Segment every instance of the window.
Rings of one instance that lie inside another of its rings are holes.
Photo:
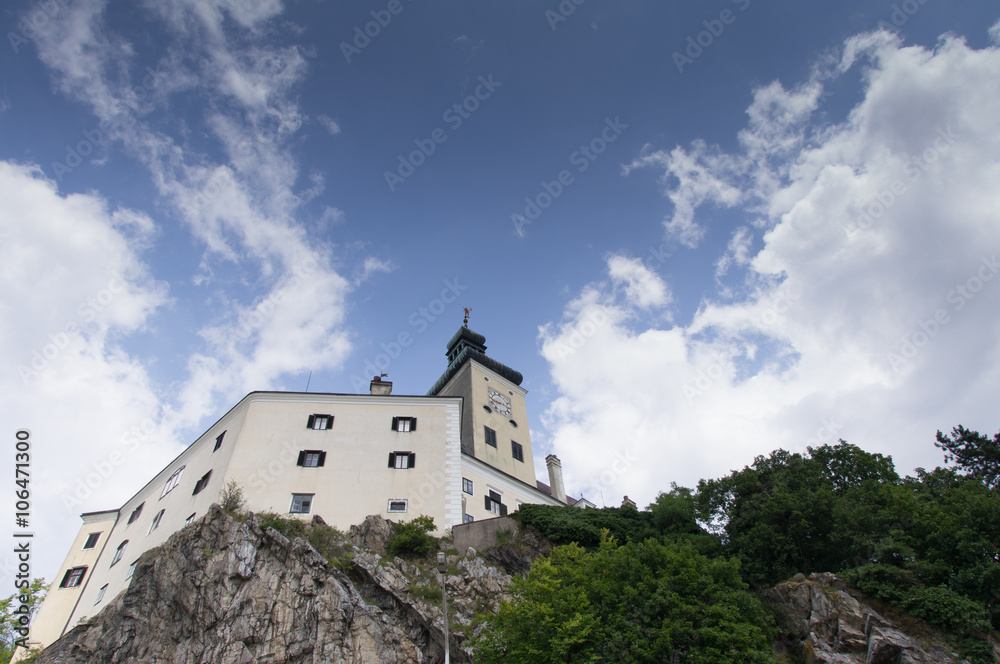
[[[101,533],[100,532],[96,533],[90,533],[83,547],[84,550],[93,549],[96,545],[99,540]]]
[[[290,514],[309,514],[311,509],[311,505],[314,494],[292,494],[292,499],[289,511]]]
[[[392,417],[392,430],[399,432],[408,432],[415,431],[417,421],[415,417]]]
[[[473,481],[466,478],[462,478],[462,491],[470,495],[474,495],[474,486]]]
[[[196,484],[194,489],[192,495],[197,495],[206,488],[209,482],[212,473],[211,469],[210,471],[200,478]]]
[[[130,566],[127,574],[126,579],[127,580],[131,579],[134,574],[137,564],[138,561],[134,561]]]
[[[407,500],[390,500],[388,504],[388,512],[393,513],[405,513],[407,510]]]
[[[299,452],[297,464],[298,466],[307,467],[321,467],[325,465],[326,452],[317,450],[304,450]]]
[[[327,430],[331,428],[334,420],[333,416],[328,414],[314,414],[309,416],[307,423],[307,428],[315,430]]]
[[[178,486],[183,472],[186,466],[183,466],[172,474],[165,484],[160,497],[161,499],[172,490]]]
[[[514,420],[512,419],[508,422],[515,428],[519,427],[518,426],[517,422]]]
[[[397,469],[407,469],[415,467],[415,453],[407,452],[403,452],[395,452],[389,453],[389,463],[387,467]]]
[[[60,584],[60,588],[72,588],[77,587],[82,583],[87,567],[83,566],[84,567],[77,567],[67,570],[61,583]]]
[[[116,551],[110,566],[114,566],[121,558],[128,543],[128,540],[124,540],[118,547]]]
[[[196,517],[196,513],[192,513],[185,521],[185,526],[191,524],[194,520]]]
[[[484,427],[485,431],[485,436],[486,444],[497,448],[496,438],[496,434],[495,430],[491,429],[489,426]]]
[[[508,511],[507,506],[502,504],[502,495],[490,489],[485,497],[485,506],[487,511],[500,516],[506,516]]]
[[[522,462],[524,461],[523,452],[523,446],[515,441],[511,441],[512,453],[513,458],[517,460]]]
[[[475,521],[475,517],[469,514],[464,514],[464,523],[467,523]]]
[[[96,598],[95,605],[101,602],[106,591],[108,587],[108,584],[101,587]]]
[[[483,408],[486,413],[492,413],[492,409],[488,406],[487,405],[483,405]]]
[[[129,525],[139,518],[143,508],[144,502],[137,507],[133,511],[130,516],[128,520],[127,525]]]
[[[216,439],[214,448],[213,449],[213,453],[221,447],[226,431],[223,431]]]
[[[161,509],[155,516],[147,533],[147,535],[151,533],[158,528],[159,525],[165,512],[165,509]]]

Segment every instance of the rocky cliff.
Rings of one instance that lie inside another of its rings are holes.
[[[96,617],[77,627],[42,653],[37,662],[57,664],[110,663],[179,664],[303,664],[434,663],[443,661],[444,643],[440,585],[430,562],[408,562],[384,553],[391,525],[379,517],[371,517],[330,546],[318,544],[323,554],[301,537],[287,538],[257,515],[238,520],[214,506],[203,519],[188,526],[139,561],[129,589],[112,600]],[[766,592],[765,599],[775,605],[782,636],[775,646],[778,661],[811,664],[961,664],[940,638],[915,622],[886,617],[852,595],[849,588],[833,574],[815,574],[807,578],[801,575]],[[453,662],[472,662],[465,640],[473,631],[472,619],[477,612],[493,610],[507,595],[512,578],[471,550],[460,555],[452,549],[446,576],[451,628],[450,651]],[[519,569],[531,558],[500,548],[498,562]],[[313,534],[334,532],[318,520],[300,532]],[[485,557],[497,559],[496,549]]]
[[[354,548],[335,566],[302,538],[290,540],[252,515],[243,522],[214,507],[203,519],[174,534],[163,546],[140,559],[129,587],[86,624],[80,625],[43,652],[38,662],[58,664],[95,663],[194,664],[418,663],[443,661],[443,619],[435,572],[426,566],[380,556],[389,529],[385,521],[371,517],[354,532],[354,540],[367,546]],[[470,655],[462,646],[475,610],[492,608],[504,597],[511,578],[475,557],[451,555],[447,577],[452,625],[451,661],[470,662]]]

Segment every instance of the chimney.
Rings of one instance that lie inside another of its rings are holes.
[[[392,385],[392,381],[384,381],[381,376],[374,376],[370,384],[370,394],[374,396],[385,396],[391,394]]]
[[[548,469],[550,489],[552,497],[556,498],[561,502],[566,502],[566,494],[562,475],[561,462],[557,456],[551,454],[546,457],[546,464]]]

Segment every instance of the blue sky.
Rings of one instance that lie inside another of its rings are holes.
[[[780,446],[797,451],[841,438],[894,457],[901,472],[941,463],[933,433],[961,424],[992,434],[1000,428],[995,399],[1000,379],[1000,279],[994,279],[1000,236],[1000,12],[990,2],[867,2],[557,3],[186,1],[14,0],[0,13],[6,42],[0,49],[0,294],[5,427],[33,433],[34,521],[44,553],[35,570],[52,578],[83,512],[115,507],[250,390],[273,389],[357,392],[377,363],[401,394],[424,394],[445,368],[444,346],[471,306],[470,327],[487,336],[488,354],[524,373],[537,459],[554,451],[562,458],[569,490],[610,506],[626,494],[645,505],[662,489],[725,474]]]

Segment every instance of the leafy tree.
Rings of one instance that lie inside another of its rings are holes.
[[[553,543],[558,545],[576,543],[588,549],[596,548],[601,543],[601,533],[603,529],[608,530],[611,536],[620,541],[641,541],[656,534],[653,525],[653,517],[650,512],[624,508],[583,509],[570,506],[553,506],[525,504],[509,516],[524,524],[533,526]]]
[[[27,608],[28,612],[26,617],[28,625],[39,609],[48,589],[43,578],[35,578],[29,586],[18,593],[0,601],[0,664],[7,664],[13,655],[17,642],[23,635],[16,630],[28,626],[22,622],[22,617],[26,615],[19,611],[22,605],[21,594],[25,595],[28,601],[23,603]]]
[[[554,549],[550,557],[535,562],[526,578],[515,579],[514,601],[503,603],[497,613],[484,616],[484,628],[474,642],[477,663],[534,664],[617,662],[632,664],[659,662],[683,662],[693,664],[729,664],[773,661],[770,620],[759,601],[746,591],[736,562],[705,557],[687,543],[633,542],[620,546],[606,535],[593,553],[573,543]]]
[[[980,481],[990,488],[1000,490],[1000,431],[991,438],[960,426],[953,428],[951,435],[945,435],[941,431],[937,432],[935,445],[945,451],[945,463],[954,462],[961,472]]]

